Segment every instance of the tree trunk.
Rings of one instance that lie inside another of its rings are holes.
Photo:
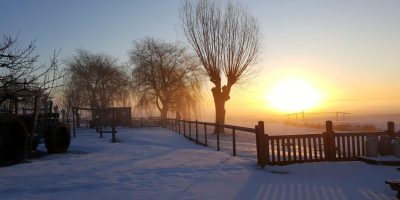
[[[162,119],[166,119],[167,115],[168,109],[166,109],[165,107],[160,110],[161,116]]]
[[[214,97],[215,109],[215,123],[220,124],[225,124],[225,116],[226,112],[225,107],[225,100],[220,96],[218,97]],[[216,127],[215,126],[214,133],[224,133],[224,128],[220,126],[218,128]]]
[[[166,119],[167,117],[168,109],[167,109],[164,107],[160,110],[161,114],[161,120],[160,118],[161,122],[161,123],[162,128],[165,124]]]
[[[176,111],[176,118],[177,120],[181,120],[182,119],[181,115],[179,111]]]
[[[224,86],[221,88],[216,87],[212,88],[213,98],[214,96],[215,110],[215,123],[220,124],[225,124],[225,116],[226,112],[225,108],[225,104],[230,98],[229,94],[230,92],[231,86],[227,85],[229,86]],[[216,127],[215,126],[214,133],[224,133],[224,128],[220,126],[218,128]]]

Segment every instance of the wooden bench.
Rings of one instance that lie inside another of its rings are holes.
[[[400,199],[400,180],[386,180],[385,183],[389,185],[391,189],[397,191],[397,199]]]

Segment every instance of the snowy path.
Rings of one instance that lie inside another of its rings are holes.
[[[400,172],[394,167],[368,165],[360,162],[340,162],[336,163],[328,162],[290,165],[286,166],[268,166],[264,169],[259,169],[255,164],[255,159],[232,157],[229,152],[218,152],[214,149],[193,144],[178,134],[161,128],[128,129],[120,128],[117,135],[121,143],[110,143],[110,135],[106,135],[107,138],[98,138],[93,130],[80,130],[71,145],[69,153],[64,155],[49,155],[21,164],[0,168],[0,199],[150,199],[268,199],[273,200],[296,199],[342,199],[394,199],[396,193],[383,183],[387,179],[400,179]]]

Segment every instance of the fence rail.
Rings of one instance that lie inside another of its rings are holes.
[[[323,134],[311,134],[307,135],[296,135],[274,136],[265,136],[265,142],[267,145],[267,163],[271,165],[278,164],[285,164],[305,162],[310,162],[321,161],[325,160],[324,147],[324,138]]]
[[[368,136],[385,137],[389,137],[389,139],[399,136],[400,134],[395,132],[393,122],[388,122],[388,130],[384,132],[373,132],[335,133],[333,130],[333,125],[331,121],[326,121],[326,131],[321,134],[291,135],[275,136],[264,135],[260,134],[259,138],[262,137],[262,144],[267,151],[260,151],[267,158],[265,164],[272,165],[282,165],[294,163],[325,161],[338,161],[357,160],[357,157],[366,156],[367,152],[366,140]]]
[[[167,128],[171,130],[175,131],[182,135],[188,139],[202,145],[207,146],[215,146],[219,152],[222,149],[232,149],[232,155],[236,157],[238,150],[238,144],[237,146],[238,138],[238,134],[242,135],[245,133],[251,133],[251,138],[255,136],[256,129],[252,128],[237,126],[225,124],[221,124],[206,122],[182,120],[172,119],[167,119],[163,120],[162,124]],[[252,140],[254,143],[254,139]]]
[[[132,118],[132,121],[131,126],[134,127],[160,127],[162,122],[161,117],[143,117],[139,118]]]
[[[233,157],[237,155],[239,149],[240,153],[249,152],[253,157],[255,151],[258,163],[262,168],[266,165],[283,165],[295,163],[329,161],[342,161],[355,160],[360,156],[366,156],[367,150],[367,137],[372,136],[383,138],[388,137],[392,138],[400,136],[400,132],[395,132],[393,122],[388,122],[388,127],[387,131],[381,132],[365,132],[335,133],[333,130],[333,125],[331,121],[326,121],[326,128],[325,132],[318,134],[290,135],[271,135],[265,134],[264,126],[264,122],[261,121],[252,128],[225,124],[221,124],[206,122],[171,119],[162,119],[159,117],[151,117],[147,118],[132,118],[132,127],[154,127],[161,126],[177,132],[197,144],[215,147],[218,151],[223,150],[231,150]]]

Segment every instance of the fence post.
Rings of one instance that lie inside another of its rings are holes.
[[[326,131],[323,133],[324,137],[324,151],[326,160],[331,161],[335,161],[336,159],[336,152],[335,137],[333,129],[333,125],[332,121],[326,121]]]
[[[233,156],[236,156],[236,140],[235,127],[233,127],[232,132],[232,137],[233,151]]]
[[[189,121],[189,140],[192,140],[191,135],[191,121]]]
[[[196,133],[195,131],[196,137],[196,144],[198,144],[198,120],[196,120],[195,123],[195,127]]]
[[[205,122],[204,125],[204,134],[205,138],[204,136],[205,141],[204,145],[207,146],[208,146],[207,141],[207,127],[206,129],[207,124]]]
[[[116,138],[115,134],[116,130],[115,132],[116,120],[116,111],[114,106],[112,109],[112,119],[113,117],[112,122],[112,128],[111,126],[112,130],[112,141],[110,142],[114,143],[116,142]]]
[[[220,151],[220,137],[219,128],[219,124],[217,121],[216,125],[217,135],[217,151]]]
[[[393,138],[395,135],[395,126],[394,122],[390,121],[387,123],[387,130],[389,135]]]
[[[257,159],[258,164],[261,165],[261,156],[260,158],[261,154],[260,143],[260,138],[259,129],[258,125],[255,125],[255,129],[256,143]]]
[[[262,144],[266,142],[263,139],[263,129],[260,128],[260,121],[258,125],[255,125],[256,142],[257,158],[258,164],[263,168],[264,168],[266,164],[263,159],[264,158],[263,154],[267,152],[263,152]]]
[[[100,138],[103,138],[103,110],[99,111],[101,112],[100,115]]]
[[[186,137],[186,123],[184,119],[183,122],[183,127],[184,131],[183,129],[184,137]]]
[[[75,117],[75,113],[74,109],[76,108],[72,108],[73,110],[72,116],[73,120],[72,118],[73,122],[73,136],[75,139],[76,135],[76,126]]]
[[[181,134],[181,130],[180,125],[181,121],[179,120],[177,120],[178,125],[177,123],[178,127],[176,128],[178,129],[178,133]]]
[[[258,124],[259,140],[260,149],[261,167],[264,168],[266,166],[267,162],[267,148],[265,138],[265,136],[264,121],[259,121]]]

